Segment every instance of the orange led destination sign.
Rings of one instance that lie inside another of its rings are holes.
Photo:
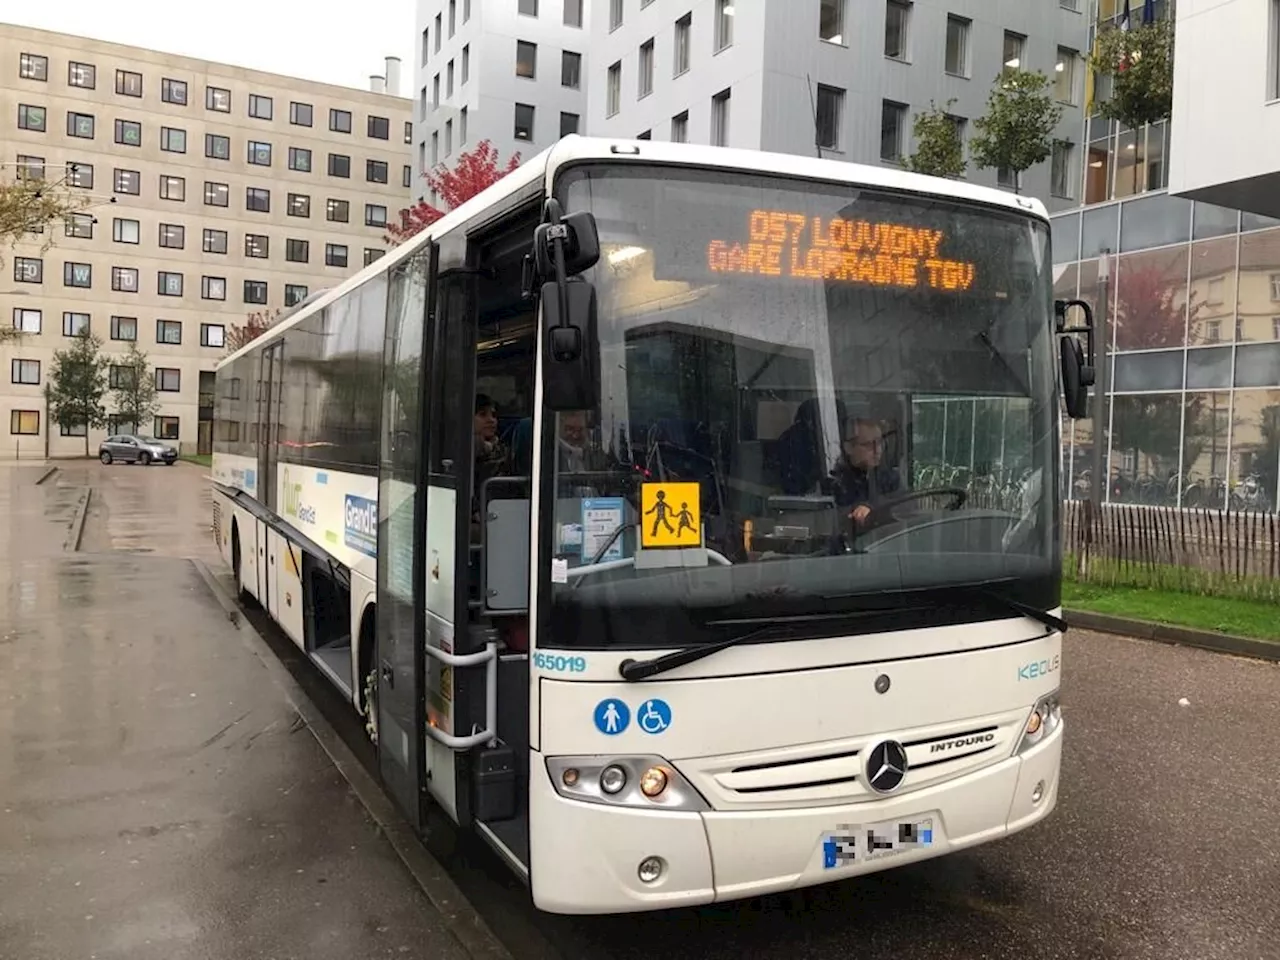
[[[712,272],[761,275],[771,277],[835,280],[875,286],[907,288],[924,287],[952,293],[971,289],[976,273],[975,263],[948,259],[939,254],[947,238],[942,230],[891,223],[806,216],[800,213],[756,209],[749,214],[749,238],[746,242],[715,239],[708,244],[708,267]]]

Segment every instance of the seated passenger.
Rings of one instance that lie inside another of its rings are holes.
[[[480,494],[483,483],[487,480],[507,473],[508,461],[507,451],[497,436],[498,422],[496,404],[488,395],[481,393],[476,396],[473,422],[474,444],[474,469],[472,495],[472,511],[473,535],[477,534],[480,521]]]
[[[832,472],[836,502],[839,507],[847,509],[848,515],[859,528],[864,525],[872,509],[879,502],[901,491],[901,479],[896,469],[882,464],[884,445],[881,426],[877,420],[862,418],[851,418],[846,423],[843,434],[842,455]]]

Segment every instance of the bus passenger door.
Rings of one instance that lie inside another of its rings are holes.
[[[259,502],[270,509],[277,510],[276,467],[282,369],[282,341],[265,349],[262,353],[258,400],[259,410],[259,477],[257,487]]]

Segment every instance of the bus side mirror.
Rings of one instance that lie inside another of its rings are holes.
[[[600,248],[598,231],[594,216],[590,212],[582,211],[555,219],[556,213],[535,229],[534,248],[537,274],[544,279],[557,276],[554,240],[562,239],[564,276],[569,277],[579,275],[594,266],[600,258]]]
[[[551,411],[588,410],[598,406],[599,388],[599,346],[597,328],[597,301],[594,286],[585,280],[577,279],[564,284],[562,288],[553,280],[542,285],[541,300],[544,329],[544,400]],[[565,311],[561,314],[561,292]]]
[[[1072,419],[1085,419],[1088,415],[1088,388],[1095,384],[1093,315],[1090,305],[1082,300],[1055,300],[1055,331],[1060,338],[1061,381],[1065,408]],[[1079,307],[1083,314],[1083,325],[1068,327],[1066,321],[1067,311],[1073,307]],[[1074,334],[1084,334],[1084,347]]]

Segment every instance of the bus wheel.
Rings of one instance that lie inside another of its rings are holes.
[[[360,642],[361,658],[363,665],[363,695],[366,733],[371,743],[376,746],[378,742],[378,659],[374,608],[369,608],[363,617]]]

